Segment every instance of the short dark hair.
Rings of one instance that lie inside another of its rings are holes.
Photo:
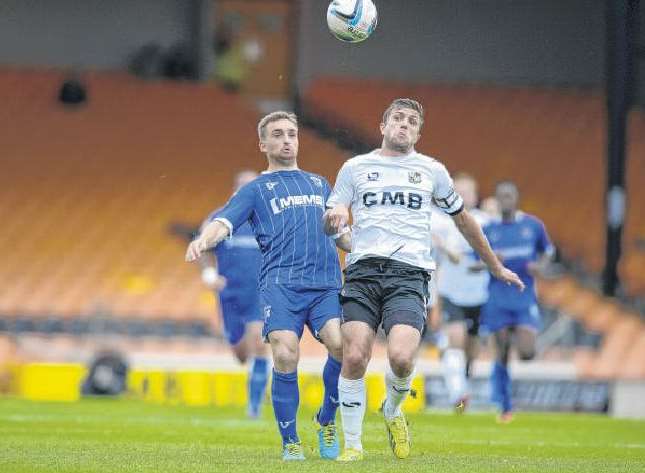
[[[383,114],[382,123],[386,123],[392,111],[396,109],[407,108],[414,110],[418,112],[420,116],[421,125],[423,125],[424,119],[424,110],[422,105],[417,101],[413,99],[407,98],[398,98],[393,101],[388,107]]]
[[[260,140],[266,139],[266,128],[268,124],[276,121],[284,119],[288,120],[296,126],[297,129],[298,125],[298,121],[297,117],[294,113],[283,111],[275,111],[265,116],[259,121],[258,126],[258,135]]]

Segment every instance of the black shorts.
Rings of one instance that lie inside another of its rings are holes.
[[[468,307],[464,306],[456,305],[446,298],[442,296],[441,301],[441,306],[443,321],[447,323],[464,322],[466,326],[468,335],[477,336],[479,332],[481,311],[483,306],[481,305]]]
[[[394,325],[399,324],[409,325],[418,329],[422,334],[425,327],[426,311],[426,303],[428,296],[428,281],[431,274],[421,268],[386,258],[369,258],[355,262],[345,269],[345,280],[340,299],[343,309],[342,322],[357,321],[365,322],[376,332],[381,324],[387,335]]]

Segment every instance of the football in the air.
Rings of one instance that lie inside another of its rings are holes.
[[[327,12],[327,22],[330,32],[338,39],[345,42],[357,43],[365,40],[372,34],[376,27],[377,23],[377,10],[372,0],[334,0],[329,5]]]

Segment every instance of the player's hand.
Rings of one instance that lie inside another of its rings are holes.
[[[227,284],[227,279],[220,275],[216,278],[216,280],[209,284],[207,284],[209,288],[217,292],[219,292],[225,288]]]
[[[199,259],[199,258],[208,248],[205,241],[200,238],[194,240],[189,244],[186,252],[185,259],[188,262],[193,262]]]
[[[349,211],[344,205],[337,205],[336,207],[327,210],[323,215],[325,233],[329,235],[340,233],[343,228],[347,226],[349,219]]]
[[[499,267],[494,270],[491,270],[491,274],[497,279],[504,282],[508,285],[513,285],[517,287],[522,292],[525,288],[524,284],[517,274],[505,267],[500,265]]]

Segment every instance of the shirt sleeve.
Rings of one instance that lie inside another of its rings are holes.
[[[543,254],[554,255],[555,249],[549,237],[544,224],[540,221],[536,219],[536,225],[538,230],[537,234],[536,249],[538,253]]]
[[[340,204],[350,207],[351,203],[354,198],[354,184],[352,174],[351,165],[348,161],[343,164],[340,170],[337,177],[334,188],[326,203],[328,209]]]
[[[434,176],[434,185],[433,198],[435,205],[445,213],[452,216],[459,214],[464,209],[464,204],[462,198],[454,189],[453,181],[445,167],[438,162]]]
[[[232,196],[224,207],[210,216],[212,221],[219,221],[224,224],[229,228],[229,236],[231,236],[239,227],[250,219],[255,203],[255,192],[252,185],[248,184],[240,189]]]

